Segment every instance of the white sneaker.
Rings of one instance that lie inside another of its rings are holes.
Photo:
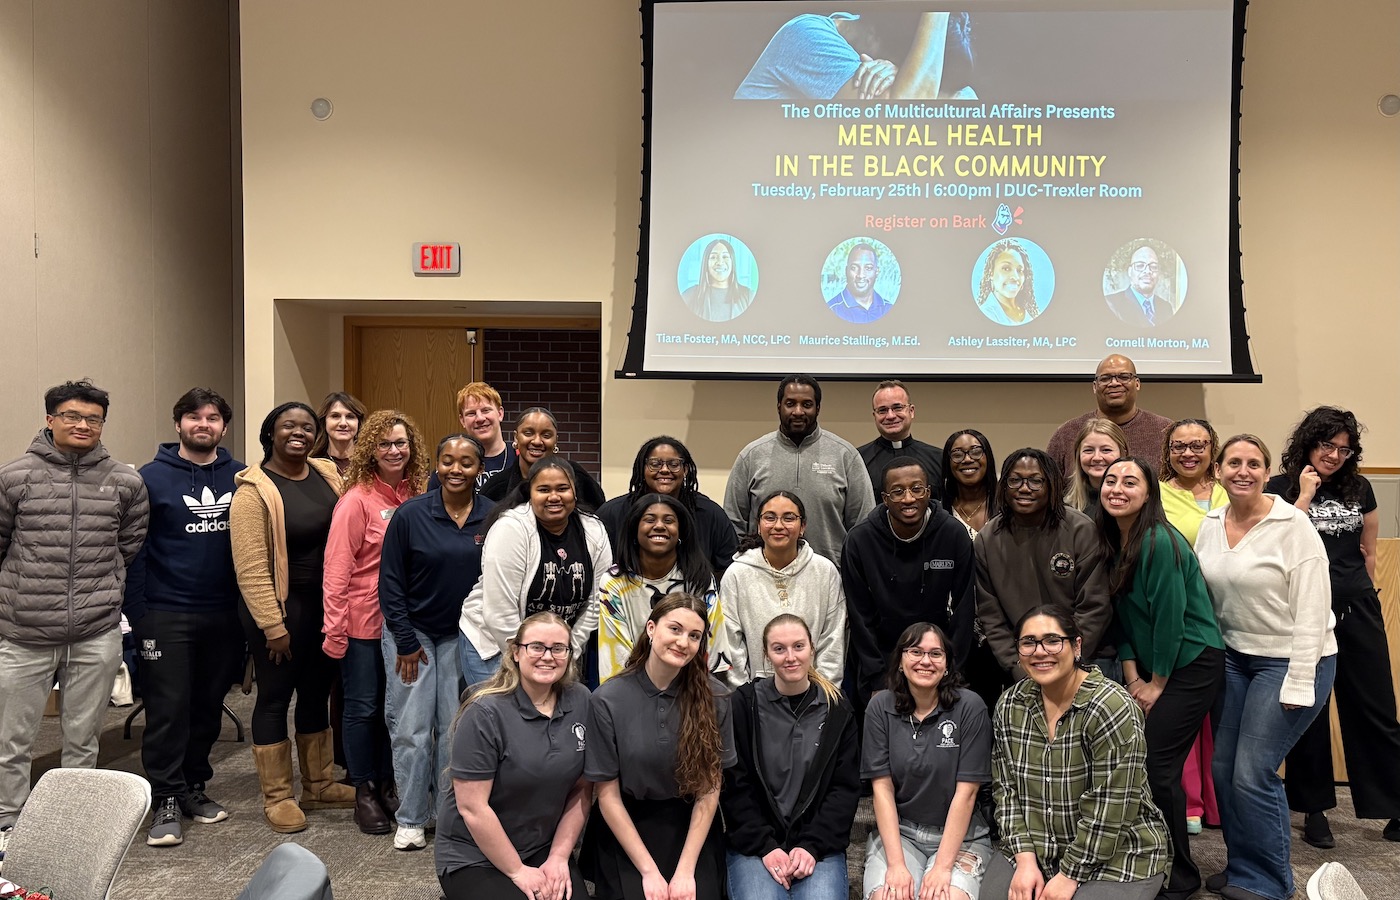
[[[412,827],[399,825],[394,838],[394,849],[406,851],[424,849],[426,845],[425,830],[421,827]]]

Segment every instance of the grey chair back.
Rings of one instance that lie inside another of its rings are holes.
[[[334,900],[326,867],[315,854],[295,843],[289,841],[275,848],[265,859],[242,892],[238,896],[238,900]]]
[[[32,790],[11,833],[4,861],[4,878],[32,889],[46,887],[63,900],[105,900],[128,849],[151,806],[151,787],[144,778],[128,772],[98,769],[54,769],[45,773]]]

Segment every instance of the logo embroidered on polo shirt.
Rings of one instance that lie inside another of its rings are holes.
[[[585,749],[586,726],[581,722],[577,722],[573,725],[571,730],[577,741],[576,752],[583,752]]]
[[[938,730],[941,735],[941,740],[937,746],[940,748],[956,748],[959,746],[956,739],[957,727],[957,723],[953,721],[944,719],[938,726]]]

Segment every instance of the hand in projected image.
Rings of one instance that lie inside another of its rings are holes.
[[[873,99],[887,92],[897,76],[898,71],[896,66],[888,60],[878,60],[861,53],[861,61],[852,79],[852,85],[859,93],[860,99]]]

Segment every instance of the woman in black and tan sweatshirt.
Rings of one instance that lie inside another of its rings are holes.
[[[295,401],[276,407],[263,421],[259,436],[264,452],[263,461],[239,473],[229,515],[234,562],[242,598],[238,611],[251,649],[258,689],[251,725],[254,757],[263,795],[265,817],[274,831],[288,833],[305,829],[304,809],[353,807],[354,789],[335,781],[328,700],[336,664],[321,650],[324,551],[333,511],[342,486],[333,461],[308,458],[318,429],[313,409]],[[294,692],[296,736],[303,786],[300,806],[292,797],[291,744],[287,732],[287,712]]]

